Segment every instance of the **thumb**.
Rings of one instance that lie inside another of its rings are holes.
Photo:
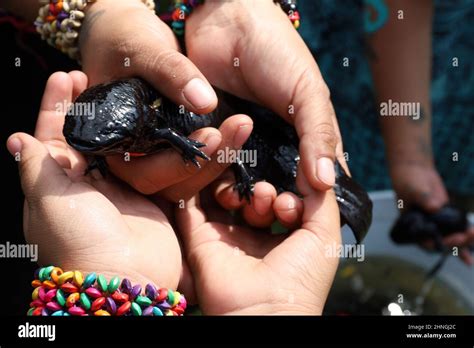
[[[136,74],[143,77],[153,85],[158,90],[178,105],[184,105],[185,108],[193,112],[200,113],[207,113],[212,111],[217,105],[217,96],[206,78],[190,60],[182,54],[175,50],[162,45],[150,44],[154,41],[147,39],[145,48],[141,50],[140,54],[137,58],[136,69]]]
[[[65,172],[51,156],[46,146],[30,135],[23,133],[15,133],[8,138],[7,143],[7,147],[9,151],[19,163],[19,169],[22,188],[27,200],[31,203],[37,201],[38,199],[47,195],[61,195],[66,187],[71,183]]]

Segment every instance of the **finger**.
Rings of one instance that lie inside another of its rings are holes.
[[[339,208],[333,191],[321,192],[315,191],[312,187],[299,166],[296,180],[298,191],[302,194],[304,209],[302,219],[302,229],[307,231],[316,236],[321,240],[331,240],[339,243],[341,237],[340,230]]]
[[[283,110],[293,109],[294,115],[286,115],[286,118],[293,123],[300,139],[299,150],[301,157],[302,170],[311,186],[316,189],[321,190],[327,190],[333,186],[335,182],[335,178],[334,161],[336,157],[336,147],[341,141],[339,132],[335,129],[334,125],[336,118],[330,98],[329,91],[327,87],[324,83],[317,67],[313,61],[308,69],[302,73],[300,80],[294,83],[295,87],[289,99],[282,99],[290,102],[285,106]],[[275,104],[275,101],[269,101],[270,105]]]
[[[301,228],[295,231],[286,239],[266,256],[264,260],[266,265],[284,272],[299,273],[305,283],[310,280],[320,283],[324,281],[328,284],[327,289],[329,289],[337,268],[337,255],[326,255],[325,250],[330,247],[335,247],[341,243],[339,212],[335,196],[333,191],[317,191],[313,189],[302,173],[299,167],[297,178],[297,189],[303,196],[303,202],[304,208]],[[299,255],[289,263],[287,255]],[[324,269],[322,274],[319,270]]]
[[[64,118],[71,101],[73,90],[73,81],[70,75],[64,72],[56,72],[50,76],[47,82],[41,104],[35,131],[35,137],[40,141],[59,140],[65,142],[62,132],[62,130],[64,123]]]
[[[259,182],[255,184],[254,193],[250,204],[245,204],[243,211],[244,218],[249,225],[260,228],[269,227],[274,222],[275,218],[273,210],[273,203],[277,195],[276,189],[270,183],[264,182]]]
[[[456,246],[460,247],[472,245],[474,242],[474,230],[471,229],[470,231],[464,232],[455,233],[443,238],[443,244],[449,247],[453,247]]]
[[[185,202],[183,207],[178,206],[175,213],[176,215],[176,222],[182,238],[185,243],[185,245],[189,245],[189,243],[192,239],[192,235],[194,231],[195,231],[207,222],[207,217],[203,209],[201,208],[200,203],[199,195],[196,196]]]
[[[64,171],[54,159],[50,155],[46,147],[36,139],[25,133],[15,133],[8,138],[7,143],[7,148],[11,154],[19,154],[19,167],[22,189],[29,203],[32,204],[45,196],[50,196],[61,195],[71,182]]]
[[[178,287],[180,293],[186,294],[186,300],[189,305],[193,305],[197,304],[197,298],[194,285],[194,281],[192,272],[190,270],[186,259],[184,258],[182,262],[183,267]]]
[[[301,226],[301,222],[303,211],[303,203],[301,199],[296,195],[290,192],[284,192],[277,197],[273,205],[273,209],[278,220],[283,226],[290,229],[294,229]]]
[[[336,157],[339,162],[345,171],[350,177],[351,175],[350,170],[348,164],[347,164],[343,146],[342,137],[338,123],[336,117],[333,117],[332,119],[335,132],[337,140],[336,149]],[[333,107],[332,104],[331,107]],[[335,111],[334,114],[335,116]]]
[[[335,184],[334,155],[337,142],[333,127],[331,123],[323,122],[316,126],[311,133],[306,131],[299,131],[302,133],[299,148],[301,158],[300,162],[304,173],[308,179],[312,187],[319,190],[327,190]],[[301,129],[309,126],[300,126]],[[304,124],[309,122],[300,122]]]
[[[185,162],[181,154],[176,150],[172,148],[153,155],[140,157],[133,157],[128,161],[124,161],[124,157],[118,156],[108,157],[107,161],[110,166],[112,172],[121,179],[143,194],[152,194],[191,177],[206,166],[208,162],[202,159],[198,159],[201,169],[189,162]],[[200,142],[207,145],[199,149],[208,156],[211,156],[216,150],[221,142],[222,138],[220,132],[213,128],[202,128],[192,134],[189,138]]]
[[[449,197],[447,192],[442,182],[440,182],[438,186],[431,183],[418,183],[421,185],[415,190],[410,192],[411,196],[410,201],[411,201],[421,206],[426,212],[435,213],[445,205],[449,202]]]
[[[300,139],[299,150],[303,172],[312,187],[319,190],[327,190],[333,186],[335,182],[334,162],[336,155],[336,149],[340,136],[334,127],[335,113],[330,98],[330,93],[311,54],[299,36],[295,33],[292,42],[300,47],[299,55],[294,64],[294,69],[288,69],[288,60],[276,59],[271,68],[276,71],[288,74],[274,74],[267,83],[273,87],[273,92],[269,93],[263,89],[256,91],[258,98],[265,104],[270,106],[289,122],[293,123]],[[260,81],[252,80],[252,85],[258,85]]]
[[[185,56],[172,48],[159,37],[154,38],[148,36],[138,37],[137,40],[141,42],[140,49],[135,58],[134,70],[137,75],[141,76],[147,80],[158,90],[177,104],[182,105],[189,110],[198,113],[206,113],[211,111],[217,106],[217,96],[208,81],[195,65]]]
[[[213,184],[214,197],[215,197],[217,202],[226,210],[237,210],[245,205],[245,200],[241,200],[237,191],[234,189],[235,185],[235,179],[232,173],[228,171],[218,180]]]
[[[474,261],[474,259],[469,249],[468,248],[464,248],[462,249],[461,250],[459,256],[462,261],[467,265],[469,266],[473,265]]]
[[[187,200],[212,182],[224,172],[226,168],[232,164],[232,158],[226,158],[226,155],[235,154],[243,145],[246,142],[252,131],[253,123],[249,117],[244,115],[236,115],[225,120],[219,129],[222,136],[222,141],[210,162],[206,163],[202,169],[190,178],[178,184],[171,186],[160,192],[161,195],[172,201],[176,202],[182,199]]]
[[[68,73],[71,78],[73,82],[73,88],[72,101],[76,101],[74,100],[86,89],[88,84],[88,80],[87,75],[82,72],[82,71],[75,70]]]

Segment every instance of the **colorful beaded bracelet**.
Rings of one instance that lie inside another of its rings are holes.
[[[170,289],[162,288],[158,289],[152,284],[146,285],[144,294],[140,285],[132,286],[131,281],[125,278],[121,281],[119,277],[114,277],[107,283],[105,276],[90,272],[85,278],[80,271],[72,271],[64,272],[61,268],[53,266],[37,269],[32,284],[34,288],[31,305],[26,315],[33,316],[85,316],[89,315],[102,316],[176,316],[183,315],[187,305],[184,295]]]
[[[78,60],[80,57],[78,45],[78,39],[80,27],[85,16],[84,10],[87,6],[97,0],[49,0],[45,5],[40,8],[38,16],[35,22],[36,30],[48,44],[60,50],[71,58]],[[147,7],[154,11],[155,5],[153,0],[141,0]]]
[[[165,16],[160,16],[163,20],[170,19],[171,21],[171,28],[175,34],[180,36],[184,34],[185,21],[196,7],[204,2],[204,0],[174,0],[174,8],[171,13],[171,16],[163,15]],[[283,11],[287,14],[295,29],[298,29],[300,25],[300,16],[297,10],[297,0],[272,0],[276,3],[279,3]]]
[[[173,31],[176,35],[183,35],[184,31],[185,21],[196,7],[204,2],[204,0],[174,0],[174,9],[171,14],[171,27]]]
[[[299,13],[297,9],[297,0],[274,0],[275,3],[279,3],[282,9],[288,16],[295,29],[298,29],[300,25],[300,17]]]

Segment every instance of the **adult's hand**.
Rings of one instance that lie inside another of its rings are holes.
[[[88,6],[80,36],[80,48],[84,71],[88,76],[90,86],[120,78],[138,76],[146,80],[156,89],[177,104],[197,113],[207,113],[217,106],[217,98],[210,84],[194,64],[180,52],[178,43],[170,28],[163,22],[139,0],[100,0]],[[160,196],[176,202],[182,199],[189,198],[221,174],[226,167],[226,163],[218,163],[215,159],[209,163],[200,159],[201,169],[185,163],[177,151],[170,149],[161,153],[125,161],[123,156],[109,157],[107,160],[112,172],[141,193],[152,194],[159,192]],[[217,130],[213,128],[204,128],[192,134],[190,138],[206,144],[202,150],[208,156],[225,147],[239,149],[246,140],[252,129],[252,121],[245,115],[237,115],[230,118]]]
[[[295,126],[300,138],[300,149],[302,160],[303,171],[312,187],[322,190],[329,189],[334,183],[335,172],[332,163],[336,155],[343,157],[339,132],[328,90],[312,55],[284,12],[270,0],[221,1],[211,0],[196,9],[186,22],[186,35],[185,40],[188,56],[205,75],[213,85],[246,99],[257,101],[273,110]]]
[[[416,205],[428,212],[435,212],[449,202],[449,197],[442,180],[434,165],[411,161],[405,162],[402,160],[392,164],[390,170],[394,189],[399,199],[402,199],[405,207],[412,205]],[[449,248],[457,247],[460,248],[459,256],[462,261],[470,266],[474,261],[468,247],[474,245],[474,228],[470,227],[468,231],[460,231],[443,238],[442,241],[445,246]],[[422,242],[421,246],[430,249],[434,249],[434,244],[432,241]]]
[[[213,85],[245,99],[255,101],[271,109],[296,127],[300,140],[300,152],[302,169],[312,187],[319,190],[327,190],[335,183],[334,160],[337,156],[345,167],[340,134],[328,90],[312,55],[283,11],[270,0],[221,1],[217,0],[210,0],[197,8],[186,22],[185,40],[188,58],[200,69]],[[260,226],[263,221],[270,222],[274,212],[278,218],[282,213],[277,212],[291,209],[292,214],[286,214],[287,220],[279,220],[285,224],[294,224],[301,219],[300,203],[294,204],[294,197],[287,195],[280,199],[276,207],[273,206],[277,195],[274,189],[267,184],[258,189],[266,195],[256,197],[250,215],[255,216],[248,221],[252,224]],[[225,189],[228,194],[219,192],[218,196],[223,206],[235,205],[237,193]]]
[[[69,73],[56,73],[51,76],[46,87],[34,137],[23,133],[15,133],[8,139],[7,146],[11,154],[20,155],[19,167],[22,187],[26,198],[24,209],[24,226],[26,241],[39,245],[39,262],[43,265],[53,264],[66,269],[76,269],[85,272],[97,272],[108,277],[119,275],[140,284],[153,283],[159,286],[176,289],[182,272],[182,258],[178,240],[166,216],[158,206],[110,176],[104,179],[99,175],[83,175],[87,163],[81,155],[67,145],[62,135],[65,113],[58,113],[57,106],[70,100],[87,86],[86,76],[78,71]]]
[[[303,225],[288,236],[277,236],[237,226],[229,221],[229,214],[220,207],[205,207],[198,196],[187,202],[185,208],[177,208],[176,214],[177,221],[184,245],[184,252],[193,277],[195,294],[201,309],[207,314],[321,314],[338,265],[338,257],[328,252],[341,243],[339,212],[333,191],[315,191],[300,172],[298,176],[298,188],[304,197]],[[181,289],[185,294],[192,294],[192,289]]]

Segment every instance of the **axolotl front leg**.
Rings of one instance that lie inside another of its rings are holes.
[[[204,152],[198,149],[207,145],[191,139],[190,139],[171,128],[162,128],[160,129],[156,129],[154,135],[156,139],[163,140],[167,142],[181,153],[185,162],[189,160],[195,164],[200,169],[200,165],[196,158],[197,156],[206,160],[211,160]]]

